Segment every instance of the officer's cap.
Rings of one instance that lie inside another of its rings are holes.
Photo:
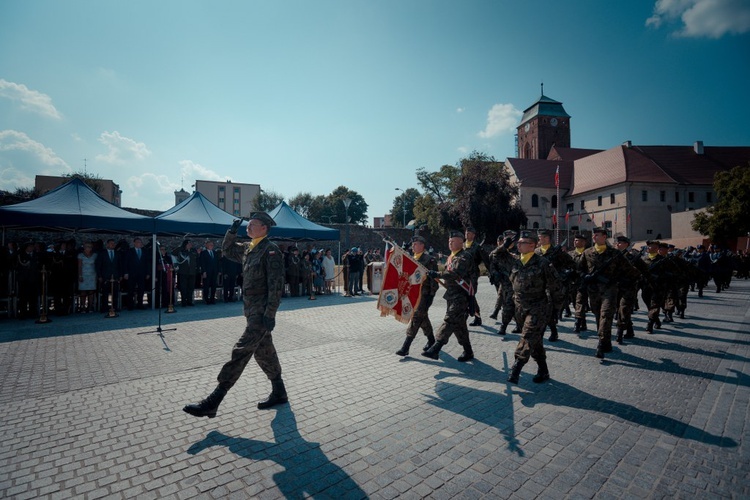
[[[515,237],[516,236],[516,232],[513,230],[507,230],[505,231],[504,231],[502,236],[506,238],[513,237]]]
[[[426,239],[423,237],[419,235],[417,235],[412,238],[412,242],[419,242],[423,244],[426,244]]]
[[[259,221],[266,226],[271,227],[276,225],[275,221],[265,212],[257,211],[259,212],[253,212],[249,215],[248,220],[252,220],[254,219]]]
[[[588,240],[588,238],[586,234],[581,232],[578,232],[574,234],[574,238],[577,239]]]
[[[603,227],[596,227],[592,229],[592,233],[596,234],[597,233],[607,235],[607,229]]]
[[[470,232],[476,234],[477,232],[475,228],[472,226],[470,225],[465,228],[466,233],[467,232]]]
[[[538,238],[536,233],[532,231],[520,231],[519,241],[523,239],[529,239],[535,241],[533,242],[538,242]]]
[[[551,237],[552,235],[552,231],[548,229],[540,229],[537,231],[537,235],[540,236],[546,236]]]
[[[659,248],[669,248],[669,245],[665,242],[661,242],[658,244]]]
[[[450,234],[450,238],[460,238],[463,240],[465,239],[464,235],[465,234],[459,231],[451,231]]]
[[[623,235],[620,235],[616,237],[616,240],[619,242],[630,243],[631,241],[628,237]]]
[[[651,246],[655,245],[657,246],[661,243],[657,240],[647,240],[646,242],[647,246]]]

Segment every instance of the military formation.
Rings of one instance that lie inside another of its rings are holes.
[[[638,309],[639,294],[647,308],[648,321],[644,333],[649,334],[685,317],[690,292],[701,298],[711,282],[715,293],[720,293],[729,287],[733,277],[748,279],[748,255],[744,252],[731,253],[714,245],[706,248],[702,245],[680,249],[664,242],[650,239],[642,249],[633,249],[629,237],[618,235],[611,242],[606,228],[595,227],[590,234],[576,233],[570,250],[552,243],[552,231],[544,229],[536,231],[505,231],[497,240],[496,247],[488,253],[475,241],[476,229],[468,226],[465,232],[451,231],[448,243],[450,252],[441,271],[432,256],[424,254],[424,238],[416,236],[412,244],[413,257],[428,269],[428,279],[423,285],[423,294],[417,311],[407,329],[405,343],[395,354],[406,357],[418,330],[422,328],[427,340],[421,356],[437,360],[440,352],[453,334],[463,350],[457,361],[465,362],[475,358],[468,327],[482,324],[476,293],[482,263],[497,293],[494,309],[489,317],[499,322],[498,335],[505,336],[512,322],[516,327],[510,332],[521,334],[507,381],[518,384],[524,364],[533,358],[538,368],[532,382],[541,383],[551,378],[544,347],[545,332],[549,330],[548,342],[559,341],[558,322],[572,316],[574,321],[573,332],[581,334],[591,328],[596,330],[597,340],[594,356],[602,360],[613,351],[613,341],[620,345],[637,335],[632,320],[633,311]],[[446,310],[443,322],[434,334],[427,313],[437,290],[436,285],[445,288]]]

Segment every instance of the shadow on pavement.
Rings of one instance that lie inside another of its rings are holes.
[[[285,471],[274,473],[273,480],[285,498],[367,498],[366,494],[346,472],[328,459],[321,449],[319,443],[308,442],[300,435],[295,416],[288,405],[279,408],[271,424],[276,442],[267,442],[246,438],[229,436],[217,431],[210,431],[204,439],[193,444],[186,452],[192,456],[212,447],[225,447],[231,452],[241,457],[251,460],[271,460],[284,467]]]

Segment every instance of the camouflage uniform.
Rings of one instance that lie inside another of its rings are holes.
[[[224,365],[219,374],[218,379],[220,386],[229,389],[236,383],[253,354],[259,366],[270,380],[277,379],[281,374],[281,368],[271,334],[264,325],[263,318],[275,318],[284,288],[284,270],[283,255],[278,246],[267,238],[262,239],[255,247],[251,248],[249,243],[237,243],[237,235],[227,231],[222,246],[223,255],[228,259],[242,263],[244,314],[246,318],[246,329],[232,350],[231,360]]]
[[[574,273],[575,263],[572,257],[566,253],[558,246],[550,246],[545,253],[543,247],[539,247],[534,251],[539,255],[545,257],[553,266],[557,272],[561,282],[563,298],[567,295],[567,282],[571,274]],[[549,326],[551,333],[549,340],[554,341],[558,340],[557,323],[564,304],[564,300],[560,300],[560,307],[550,310],[550,315],[548,319],[547,326]]]
[[[494,283],[497,287],[498,295],[496,303],[496,311],[502,307],[501,320],[501,327],[498,333],[504,335],[511,320],[515,314],[515,306],[513,296],[513,289],[509,276],[518,257],[507,249],[503,247],[497,247],[491,252],[489,257],[490,263],[490,276]]]
[[[674,275],[677,271],[667,257],[657,254],[652,258],[648,253],[641,258],[648,268],[647,282],[642,289],[642,297],[648,308],[648,318],[647,333],[653,333],[653,327],[661,328],[661,322],[659,318],[660,310],[664,303]]]
[[[475,319],[470,326],[480,326],[482,323],[479,305],[476,298],[476,294],[478,289],[478,279],[480,275],[479,265],[483,262],[487,262],[486,254],[480,242],[475,241],[465,243],[465,252],[467,253],[472,264],[470,271],[470,280],[473,290],[473,294],[470,299],[470,305],[469,314],[474,315]],[[475,232],[472,227],[466,230]]]
[[[575,325],[574,330],[576,333],[587,330],[586,319],[586,313],[589,309],[588,302],[588,293],[586,287],[582,285],[581,277],[577,271],[572,273],[568,288],[568,300],[574,303],[574,309]],[[579,253],[574,249],[567,253],[572,259],[576,270],[579,268],[580,262],[583,256],[583,252]]]
[[[421,327],[427,339],[433,339],[434,342],[433,328],[429,318],[428,311],[432,304],[439,285],[434,279],[428,277],[423,283],[421,289],[421,297],[418,305],[406,330],[406,336],[413,339]],[[423,252],[417,261],[429,270],[437,271],[438,267],[435,258],[426,252]]]
[[[579,263],[579,270],[587,290],[592,311],[597,321],[599,343],[596,356],[603,359],[605,352],[611,352],[611,332],[613,319],[617,304],[618,284],[619,280],[630,280],[635,283],[639,277],[639,273],[618,250],[606,244],[606,248],[602,253],[596,252],[596,245],[585,250]]]
[[[620,281],[617,303],[618,304],[617,333],[617,341],[621,343],[623,338],[633,338],[634,334],[632,318],[632,313],[638,300],[637,293],[640,281],[637,279],[628,278]],[[630,264],[638,270],[641,274],[641,279],[648,274],[648,268],[641,258],[640,253],[635,250],[625,250],[621,251]]]
[[[559,310],[563,301],[563,289],[559,276],[554,267],[547,259],[535,253],[524,266],[520,259],[514,261],[513,269],[510,275],[517,317],[522,323],[521,337],[515,352],[515,359],[523,365],[531,358],[538,362],[546,360],[546,355],[543,345],[543,335],[549,319],[550,311]]]

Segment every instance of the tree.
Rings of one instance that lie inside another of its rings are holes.
[[[281,203],[284,199],[283,195],[280,194],[273,191],[260,190],[259,194],[253,199],[253,205],[255,210],[269,212]]]
[[[103,186],[100,181],[104,180],[97,174],[92,174],[85,171],[77,171],[72,173],[63,173],[62,177],[69,179],[77,178],[81,179],[84,183],[96,192],[96,193],[101,195],[103,190]]]
[[[415,218],[414,211],[415,203],[421,196],[418,190],[414,188],[409,188],[396,197],[395,196],[391,213],[391,219],[393,227],[405,227],[409,222]]]
[[[705,211],[696,213],[692,225],[693,229],[708,237],[714,242],[720,244],[725,244],[738,237],[750,233],[750,219],[747,215],[750,211],[750,162],[744,166],[737,166],[728,171],[720,172],[715,175],[713,187],[717,197],[716,203],[708,207]]]
[[[325,196],[321,195],[314,196],[310,193],[300,193],[288,201],[289,205],[298,213],[307,219],[316,222],[329,222],[336,217],[329,214]]]
[[[428,172],[423,168],[419,168],[416,173],[417,179],[424,192],[432,197],[437,205],[448,202],[453,200],[454,187],[455,183],[461,172],[459,168],[449,165],[443,165],[438,172]]]
[[[349,222],[355,224],[365,224],[367,221],[367,210],[368,206],[363,197],[355,191],[350,190],[344,186],[338,186],[331,194],[326,197],[326,206],[330,216],[341,222],[346,222],[346,216],[348,212]],[[346,198],[352,200],[347,211],[343,202]]]
[[[458,223],[464,227],[471,225],[490,242],[494,242],[495,238],[505,230],[518,228],[526,223],[527,219],[518,202],[518,187],[510,182],[510,173],[504,162],[498,162],[491,156],[475,151],[459,162],[461,172],[454,184],[454,192],[455,200],[451,205],[448,213],[453,224]]]

